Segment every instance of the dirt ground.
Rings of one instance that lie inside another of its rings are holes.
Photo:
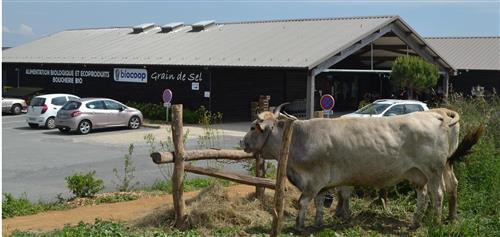
[[[104,204],[93,206],[87,206],[68,210],[58,211],[53,211],[27,216],[16,217],[3,220],[2,227],[4,237],[15,230],[45,232],[64,227],[65,224],[75,225],[82,221],[88,223],[93,223],[97,217],[104,220],[112,220],[133,221],[152,213],[156,209],[165,205],[172,205],[172,195],[164,195],[160,196],[148,197],[132,201],[108,204]],[[231,197],[243,197],[255,191],[255,186],[239,185],[233,185],[225,188]],[[199,191],[184,193],[186,199],[194,197]]]

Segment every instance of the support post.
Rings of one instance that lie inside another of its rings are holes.
[[[308,73],[307,82],[306,103],[306,119],[310,119],[313,117],[314,109],[314,101],[315,81],[315,76],[316,76],[312,71]]]
[[[255,154],[255,160],[256,166],[255,164],[256,170],[256,177],[265,178],[265,161],[262,156],[261,154],[257,154],[256,156]],[[265,191],[265,188],[263,187],[256,186],[256,192],[255,197],[259,200],[263,200]]]
[[[449,73],[447,72],[442,76],[444,76],[443,81],[443,97],[446,102],[447,102],[449,90]]]
[[[172,179],[173,192],[173,196],[175,215],[175,227],[181,229],[187,228],[187,216],[185,212],[185,203],[183,195],[184,164],[184,160],[183,158],[184,154],[183,131],[183,127],[182,116],[183,108],[182,104],[177,104],[172,107],[173,118],[172,123],[172,137],[174,145],[175,152],[174,153],[174,169]]]
[[[274,211],[272,227],[271,231],[271,237],[276,237],[280,233],[282,226],[282,222],[284,207],[285,182],[286,178],[286,172],[290,145],[292,136],[293,128],[293,124],[294,120],[286,119],[285,121],[283,137],[281,148],[279,156],[277,173],[276,186],[274,198]]]

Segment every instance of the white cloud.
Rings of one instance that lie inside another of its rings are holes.
[[[35,35],[35,33],[33,31],[32,27],[23,23],[21,23],[18,29],[9,29],[8,27],[4,26],[2,26],[2,31],[3,33],[7,33],[21,35],[28,36]]]
[[[5,33],[11,33],[10,29],[5,26],[2,26],[2,32]]]
[[[18,32],[19,34],[24,35],[34,35],[34,33],[32,27],[29,26],[25,24],[21,24],[19,29]]]

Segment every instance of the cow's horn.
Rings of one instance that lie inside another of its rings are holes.
[[[278,117],[280,113],[281,108],[286,105],[291,104],[288,102],[286,102],[281,104],[277,107],[276,108],[274,112],[274,117],[277,118],[278,118]]]

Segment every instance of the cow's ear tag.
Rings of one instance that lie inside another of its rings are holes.
[[[256,127],[255,125],[257,131],[262,133],[263,131],[263,130],[259,123],[256,123]]]

